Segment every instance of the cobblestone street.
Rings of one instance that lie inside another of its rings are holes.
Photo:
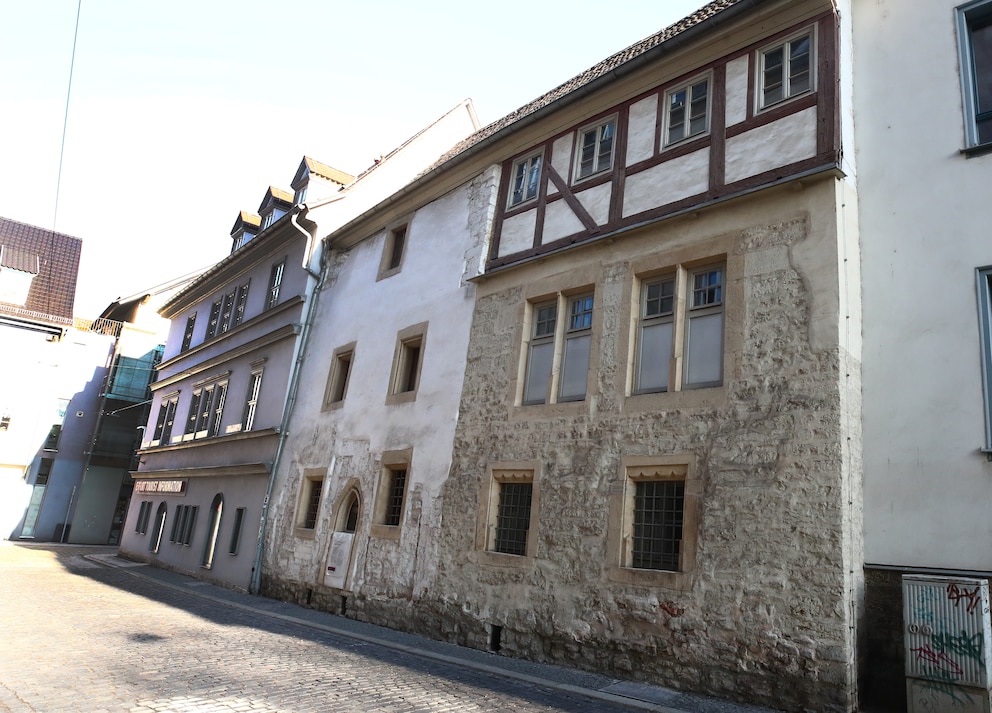
[[[279,713],[334,712],[576,712],[620,713],[633,710],[682,711],[681,700],[678,708],[633,699],[626,706],[619,697],[592,691],[598,698],[577,693],[596,677],[562,669],[558,686],[539,685],[536,664],[505,661],[518,671],[509,677],[481,663],[472,667],[401,644],[384,646],[299,620],[296,616],[328,616],[269,600],[248,597],[148,567],[109,567],[98,560],[115,558],[112,548],[26,546],[0,543],[0,632],[0,710],[4,713],[52,712],[209,713],[242,712]],[[705,712],[756,710],[698,698],[692,710]],[[152,576],[177,578],[183,587],[158,581]],[[678,693],[654,688],[659,694],[682,698]]]

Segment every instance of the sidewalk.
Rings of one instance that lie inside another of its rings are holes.
[[[771,709],[729,702],[650,685],[617,680],[609,677],[547,664],[525,661],[436,641],[285,602],[244,594],[192,578],[185,575],[118,557],[115,552],[83,555],[88,560],[106,566],[118,568],[133,576],[155,581],[162,586],[262,615],[401,651],[419,657],[445,662],[539,686],[657,713],[771,713]]]

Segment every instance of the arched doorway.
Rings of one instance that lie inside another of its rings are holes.
[[[335,530],[332,534],[323,583],[327,586],[343,589],[347,588],[347,580],[351,565],[355,533],[359,524],[361,509],[361,499],[358,490],[353,488],[341,502],[335,522]]]

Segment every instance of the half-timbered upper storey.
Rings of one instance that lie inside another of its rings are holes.
[[[732,15],[739,3],[722,0],[700,10],[705,18],[650,46],[651,38],[589,70],[603,77],[603,64],[618,75],[600,87],[578,76],[567,94],[587,93],[558,112],[538,111],[542,116],[519,134],[540,138],[503,160],[500,190],[487,269],[501,267],[590,240],[610,236],[642,223],[688,211],[788,179],[840,167],[840,144],[838,94],[838,18],[829,2],[764,3],[767,22],[754,22],[763,8],[751,9],[746,23],[718,22],[722,14]]]

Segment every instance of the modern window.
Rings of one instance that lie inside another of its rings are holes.
[[[666,95],[665,138],[665,145],[670,145],[695,136],[704,135],[708,130],[708,113],[709,79],[703,78],[669,91]]]
[[[251,372],[242,419],[241,426],[241,431],[248,431],[252,430],[255,420],[263,373],[263,369],[256,369]]]
[[[205,339],[210,339],[218,334],[223,299],[213,302],[211,306],[210,315],[205,336]]]
[[[149,544],[149,550],[153,553],[158,553],[160,549],[165,527],[168,509],[164,502],[159,504],[156,514],[152,533],[152,537]]]
[[[201,563],[201,566],[206,569],[212,568],[213,563],[220,531],[220,527],[223,509],[223,495],[219,493],[215,495],[211,505],[210,515]]]
[[[688,270],[680,267],[673,272],[641,280],[632,390],[633,395],[721,385],[723,376],[724,270],[723,265]]]
[[[981,348],[984,404],[985,408],[985,444],[982,450],[986,453],[988,459],[992,461],[992,266],[977,269],[977,287],[979,319],[979,331],[981,342]]]
[[[285,258],[274,265],[271,269],[269,284],[265,308],[268,309],[278,304],[281,287],[283,280],[286,263]]]
[[[379,481],[375,499],[371,532],[372,536],[390,539],[398,539],[405,512],[407,490],[410,482],[410,471],[412,455],[412,448],[396,451],[385,451],[382,455]]]
[[[391,374],[391,381],[386,404],[399,403],[415,400],[420,384],[422,367],[426,342],[427,326],[426,322],[403,329],[398,333]]]
[[[531,307],[529,338],[525,351],[527,361],[524,373],[522,403],[526,405],[583,400],[586,395],[592,346],[592,325],[594,306],[594,295],[589,293],[570,296],[560,295],[554,300],[535,303]],[[558,316],[562,310],[567,317],[561,324]],[[556,360],[560,360],[560,368],[556,370]]]
[[[186,505],[177,505],[175,510],[174,521],[170,536],[170,541],[182,545],[189,546],[192,542],[196,519],[198,512],[198,506]]]
[[[353,342],[335,350],[332,356],[324,402],[325,407],[335,407],[343,403],[346,395],[354,358],[356,343]]]
[[[578,136],[578,142],[576,158],[576,179],[582,179],[595,174],[609,170],[612,166],[614,150],[616,127],[616,118],[614,117],[603,123],[580,130]]]
[[[208,438],[218,435],[225,405],[228,381],[218,381],[213,383],[206,384],[194,390],[187,419],[185,434],[194,438]]]
[[[698,517],[698,482],[690,459],[673,456],[625,456],[621,458],[622,485],[611,500],[610,522],[615,523],[608,534],[608,546],[619,556],[610,572],[611,578],[618,581],[647,583],[682,588],[688,584],[686,577],[695,568],[696,524]]]
[[[150,501],[142,501],[140,504],[138,517],[135,526],[135,532],[141,534],[146,534],[148,525],[150,518],[153,503]]]
[[[229,554],[234,555],[238,554],[241,540],[245,517],[245,508],[236,508],[228,551]]]
[[[957,11],[960,57],[963,91],[965,99],[965,122],[967,146],[973,146],[992,143],[992,0],[978,0],[959,7]]]
[[[294,198],[294,204],[298,205],[302,205],[306,201],[307,193],[307,186],[305,185],[295,191]]]
[[[518,160],[513,164],[511,172],[511,182],[509,202],[511,208],[535,199],[539,193],[542,167],[542,154],[536,154]]]
[[[783,101],[811,91],[813,87],[813,31],[809,30],[786,41],[759,52],[759,92],[760,104],[759,108],[763,109]]]
[[[297,529],[314,530],[319,518],[324,481],[323,472],[319,470],[311,472],[305,470],[301,493],[301,498],[297,518]]]
[[[382,251],[376,281],[390,277],[400,272],[408,250],[409,242],[409,222],[402,222],[389,227],[385,232],[385,238],[382,245]]]
[[[177,391],[177,393],[164,397],[161,401],[152,440],[151,445],[168,445],[171,440],[172,431],[176,415],[179,395]]]
[[[192,341],[196,318],[196,313],[194,312],[187,317],[187,320],[181,347],[181,351],[185,351],[190,348]]]

